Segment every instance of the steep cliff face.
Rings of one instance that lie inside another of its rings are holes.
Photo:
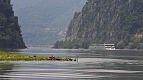
[[[26,48],[26,47],[21,34],[20,25],[18,23],[18,17],[16,16],[14,16],[14,12],[12,8],[12,5],[10,4],[10,0],[0,0],[0,48],[10,48],[14,49],[21,48]]]
[[[140,41],[137,42],[141,43],[143,28],[143,18],[142,20],[143,14],[143,0],[88,0],[80,13],[75,13],[74,17],[71,21],[69,25],[65,40],[94,40],[98,43],[116,43],[122,41],[122,40],[128,42],[128,43],[138,41],[135,39],[133,39],[133,36],[138,35],[140,35]]]

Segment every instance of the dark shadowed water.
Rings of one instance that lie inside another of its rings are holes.
[[[0,62],[0,80],[143,80],[143,51],[135,50],[124,50],[104,51],[99,51],[79,50],[66,50],[62,49],[60,50],[56,49],[40,48],[28,48],[30,49],[20,50],[18,51],[23,54],[34,55],[40,55],[53,56],[51,55],[63,57],[77,58],[78,55],[78,62],[58,61],[31,61],[25,62],[21,61],[17,62]]]

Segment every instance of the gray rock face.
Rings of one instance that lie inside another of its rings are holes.
[[[127,24],[131,17],[132,20],[132,16],[133,16],[138,12],[142,12],[143,10],[141,7],[142,4],[143,6],[143,1],[141,0],[88,0],[83,8],[81,12],[77,13],[75,13],[74,17],[71,21],[68,27],[68,29],[65,40],[100,40],[103,42],[113,42],[121,40],[125,38],[124,34],[125,35],[130,34],[132,31],[128,32],[130,33],[124,33],[120,32],[123,31],[127,32],[123,29],[128,26],[130,25],[132,29],[136,30],[142,27],[141,25],[139,28],[138,28],[131,23]],[[134,33],[131,35],[135,34],[137,33]],[[135,31],[133,31],[133,32],[137,32]],[[142,22],[141,24],[143,24]],[[137,10],[138,9],[140,10]],[[125,15],[127,16],[124,16]]]

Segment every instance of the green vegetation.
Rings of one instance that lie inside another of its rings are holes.
[[[20,27],[21,27],[18,23],[18,17],[16,16],[14,16],[14,10],[13,12],[11,4],[5,3],[0,2],[0,5],[2,6],[2,5],[6,7],[4,7],[0,7],[0,48],[6,49],[5,48],[17,49],[22,48],[26,48],[25,44],[23,40]]]
[[[0,55],[0,61],[50,61],[48,60],[57,61],[73,61],[73,59],[69,58],[65,58],[50,56],[51,57],[45,56],[33,56],[25,55],[17,53],[16,53],[2,52],[1,50]]]
[[[81,48],[88,49],[90,44],[94,43],[94,41],[86,40],[88,41],[80,41],[74,40],[72,41],[58,41],[54,44],[54,48],[59,48],[72,49],[77,49]]]
[[[6,16],[0,13],[0,48],[14,48],[12,49],[21,48],[25,48],[26,47],[23,41],[22,35],[21,32],[20,27],[17,22],[10,20],[7,18],[6,17]]]
[[[143,0],[130,0],[132,1],[126,0],[102,0],[104,1],[98,0],[88,0],[88,1],[82,10],[82,12],[80,12],[77,14],[75,14],[75,16],[68,31],[69,32],[67,36],[69,38],[65,40],[72,39],[70,40],[77,39],[73,41],[63,41],[65,42],[60,41],[55,44],[57,49],[57,45],[58,43],[58,47],[61,48],[61,43],[63,48],[85,48],[82,44],[88,41],[88,45],[87,43],[86,46],[89,46],[90,43],[91,45],[93,41],[97,43],[114,43],[117,49],[143,49]],[[75,47],[77,44],[73,44],[75,43],[79,43],[78,44],[78,47]],[[82,17],[78,19],[77,19],[81,14],[82,16]],[[75,28],[79,30],[78,31],[74,30]],[[75,23],[78,22],[80,23]],[[74,34],[77,33],[76,35]]]
[[[120,25],[121,26],[120,30],[116,33],[119,39],[118,38],[118,43],[116,44],[122,44],[122,48],[135,49],[143,49],[143,35],[142,37],[143,33],[143,21],[142,23],[143,19],[142,21],[143,13],[143,8],[142,10],[143,4],[142,6],[143,2],[142,0],[137,0],[133,8],[129,11],[129,9],[125,6],[128,6],[128,1],[125,1],[125,3],[120,9],[120,10],[119,14],[121,18]]]

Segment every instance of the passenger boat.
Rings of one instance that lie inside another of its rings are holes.
[[[93,44],[89,46],[89,49],[92,50],[115,50],[115,45],[113,44]]]

